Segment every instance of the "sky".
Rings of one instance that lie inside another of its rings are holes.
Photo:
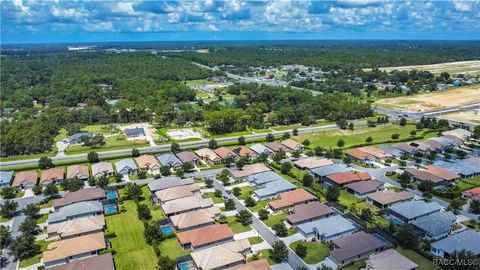
[[[291,1],[283,0],[238,1],[234,0],[214,1],[210,0],[196,1],[131,1],[27,0],[1,0],[1,43],[71,43],[133,41],[242,40],[288,40],[327,39],[388,39],[447,40],[480,40],[480,0],[458,1],[408,1],[386,0]]]

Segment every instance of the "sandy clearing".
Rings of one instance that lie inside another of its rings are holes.
[[[458,106],[461,106],[480,102],[480,85],[473,85],[471,86],[467,86],[441,91],[437,91],[425,94],[410,96],[406,96],[394,98],[382,99],[376,101],[375,104],[381,107],[394,108],[414,112],[421,112]]]
[[[416,69],[419,70],[427,70],[435,74],[439,74],[442,72],[448,72],[452,74],[457,73],[472,74],[472,75],[476,74],[480,74],[480,60],[475,60],[471,61],[463,61],[443,63],[427,65],[398,66],[396,67],[383,67],[378,69],[389,72],[395,70],[399,70],[399,71]],[[369,68],[364,70],[370,70]]]
[[[453,113],[441,115],[441,117],[450,120],[455,120],[461,122],[463,122],[480,123],[480,109],[476,109],[474,110],[464,111]]]

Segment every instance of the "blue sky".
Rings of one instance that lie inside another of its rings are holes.
[[[1,43],[29,43],[135,41],[213,40],[337,39],[480,39],[480,0],[460,1],[406,1],[384,0],[296,1],[273,0],[245,1],[230,0],[220,1],[113,1],[17,0],[9,1],[1,0]]]

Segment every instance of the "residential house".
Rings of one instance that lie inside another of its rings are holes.
[[[250,243],[249,243],[248,239],[243,239],[236,241],[227,243],[222,245],[196,251],[192,252],[191,256],[198,270],[218,270],[231,268],[237,266],[244,264],[246,260],[246,256],[252,252]]]
[[[83,201],[85,202],[80,202],[65,206],[58,210],[58,212],[55,212],[48,215],[48,224],[52,224],[74,219],[90,216],[101,215],[103,214],[103,207],[101,202],[95,201]]]
[[[63,180],[65,172],[63,168],[50,168],[50,169],[43,171],[40,178],[40,184],[45,186],[51,183],[59,182]]]
[[[325,177],[326,182],[331,185],[340,186],[361,181],[367,181],[372,179],[368,172],[341,172],[337,173],[331,174]]]
[[[208,247],[220,245],[234,240],[234,233],[227,224],[214,224],[216,225],[211,225],[194,229],[176,234],[177,237],[183,249],[188,249],[197,250]]]
[[[455,251],[460,251],[464,250],[467,252],[472,252],[473,254],[480,255],[480,233],[475,231],[470,230],[466,230],[447,237],[431,244],[431,253],[437,256],[448,259]]]
[[[196,228],[213,224],[216,218],[220,216],[221,210],[217,207],[208,207],[210,208],[205,208],[194,211],[187,212],[176,215],[170,216],[170,220],[175,228],[178,230],[188,230]]]
[[[419,218],[441,211],[442,207],[436,202],[430,202],[428,203],[424,201],[406,201],[408,202],[399,203],[390,207],[389,210],[390,217],[398,223],[409,223]]]
[[[90,175],[88,166],[84,165],[72,165],[67,167],[67,179],[73,179],[86,180],[88,179]]]
[[[444,150],[446,147],[445,145],[438,141],[431,138],[432,139],[425,140],[423,143],[430,146],[433,150],[440,152]]]
[[[456,137],[464,141],[469,138],[473,135],[473,133],[467,130],[459,128],[456,129],[442,132],[442,135],[448,135]]]
[[[426,153],[428,152],[435,151],[435,148],[430,145],[425,143],[421,141],[417,141],[415,142],[411,142],[409,145],[415,148],[415,151],[418,152]]]
[[[367,201],[368,203],[378,207],[381,209],[384,209],[389,207],[397,203],[413,200],[413,195],[410,193],[406,191],[397,192],[390,190],[383,190],[373,193],[367,195]]]
[[[480,175],[480,157],[471,157],[461,160],[455,160],[455,162],[451,162],[442,160],[439,160],[433,163],[433,166],[439,167],[458,175],[463,178],[468,178],[478,176]]]
[[[462,198],[466,199],[475,200],[480,200],[480,187],[478,187],[476,188],[470,189],[463,192],[462,194]]]
[[[238,157],[238,155],[234,152],[228,148],[226,147],[220,147],[214,150],[214,151],[222,160],[227,158],[230,157],[234,159]]]
[[[57,266],[50,268],[53,270],[85,270],[89,269],[106,270],[115,270],[115,266],[113,262],[113,258],[111,253],[106,253],[97,256],[89,257],[71,262],[69,263]]]
[[[366,146],[358,148],[358,150],[365,152],[375,157],[376,160],[384,160],[384,159],[393,157],[391,154],[376,147],[370,146]]]
[[[413,168],[406,168],[405,171],[407,173],[412,177],[412,179],[418,182],[430,181],[434,183],[435,186],[444,185],[447,183],[443,179],[435,175],[434,175],[427,171]]]
[[[445,237],[449,235],[457,219],[457,217],[451,212],[435,212],[435,213],[424,216],[411,221],[411,225],[415,228],[420,232],[422,236],[428,240],[437,240]]]
[[[76,203],[86,201],[97,201],[105,199],[107,197],[103,189],[97,188],[85,188],[72,192],[67,193],[61,198],[53,200],[53,206],[55,210],[57,210],[62,207]]]
[[[278,151],[290,152],[291,150],[285,146],[278,142],[274,141],[273,142],[269,142],[264,145],[273,152],[280,152]]]
[[[358,229],[356,225],[349,220],[340,215],[335,215],[326,218],[318,219],[313,221],[300,224],[297,227],[299,232],[306,238],[315,238],[320,241],[330,241],[336,238],[345,236],[354,233]]]
[[[65,239],[77,237],[83,235],[101,232],[105,229],[105,220],[103,215],[99,215],[95,216],[89,216],[57,223],[47,225],[47,234],[49,240],[56,239]]]
[[[34,185],[36,185],[38,176],[37,172],[31,171],[23,171],[16,174],[12,184],[13,187],[19,187],[22,189],[28,189],[33,188]]]
[[[401,150],[389,145],[382,145],[378,147],[378,148],[385,152],[386,152],[392,155],[392,157],[396,158],[400,158],[403,154],[405,152],[401,151]]]
[[[47,250],[43,252],[43,262],[46,268],[50,268],[59,265],[65,264],[85,258],[95,256],[102,250],[106,248],[105,239],[103,233],[99,232],[100,233],[91,234],[73,238],[62,240],[48,244]]]
[[[175,154],[182,163],[188,163],[188,162],[196,165],[200,159],[199,158],[197,155],[190,151],[183,151]]]
[[[376,160],[375,156],[372,155],[368,153],[357,148],[355,149],[350,149],[345,152],[346,156],[348,156],[354,159],[362,162],[369,163],[373,162]]]
[[[212,207],[214,205],[211,198],[203,198],[200,196],[191,196],[173,200],[161,204],[165,214],[169,216],[177,215],[182,213],[200,209]]]
[[[325,158],[317,157],[313,156],[315,157],[312,157],[302,158],[298,160],[293,162],[296,167],[303,170],[307,169],[309,170],[320,167],[324,166],[333,165],[333,161],[330,160]]]
[[[75,144],[79,143],[81,139],[79,138],[83,137],[87,137],[90,138],[94,137],[94,135],[90,133],[83,132],[81,133],[77,133],[72,135],[68,137],[67,143],[71,144]]]
[[[391,146],[401,151],[406,154],[412,155],[416,152],[416,148],[407,143],[396,143],[398,144],[394,144]]]
[[[251,175],[263,172],[264,172],[272,170],[265,165],[266,164],[260,163],[256,163],[252,164],[248,164],[246,165],[240,169],[233,170],[231,171],[231,175],[235,180],[239,180]]]
[[[109,162],[99,162],[91,165],[91,169],[93,177],[98,178],[104,176],[109,177],[114,175],[114,170],[112,164]]]
[[[329,165],[316,168],[315,168],[311,170],[312,175],[313,175],[319,179],[323,179],[327,176],[335,173],[348,172],[353,171],[353,169],[343,164],[332,164],[334,165]]]
[[[243,265],[238,266],[231,269],[238,270],[271,270],[271,268],[269,264],[267,259],[262,259],[258,260],[255,260],[247,263]]]
[[[351,193],[355,196],[359,198],[363,198],[367,196],[368,194],[376,192],[382,189],[385,182],[374,179],[372,180],[371,180],[356,182],[349,184],[346,185],[346,191]]]
[[[445,182],[450,183],[451,183],[461,178],[460,177],[460,176],[445,169],[431,165],[427,167],[426,171],[431,174],[444,180]]]
[[[148,183],[149,190],[153,193],[157,191],[174,187],[179,186],[194,184],[193,178],[182,178],[174,176],[170,176],[168,177],[163,177],[163,178],[159,180],[155,180]]]
[[[268,182],[259,187],[254,191],[254,195],[259,199],[264,199],[268,198],[273,197],[283,192],[284,192],[296,189],[296,186],[284,179],[280,180],[277,180],[272,182]]]
[[[315,220],[329,217],[335,213],[333,209],[324,204],[317,201],[313,201],[306,204],[297,205],[289,209],[289,214],[286,219],[286,220],[290,225],[295,226],[307,222],[311,222]]]
[[[171,153],[166,153],[164,154],[155,155],[162,167],[163,166],[174,168],[180,168],[183,164],[183,163],[178,157]],[[195,164],[196,163],[190,162],[191,164]]]
[[[265,153],[269,155],[272,153],[272,150],[271,150],[263,145],[263,144],[258,143],[250,146],[251,151],[252,150],[259,155]]]
[[[126,129],[125,128],[124,133],[127,138],[134,138],[146,136],[145,132],[143,128],[140,128],[136,127],[138,128]]]
[[[269,206],[274,212],[285,210],[292,207],[310,202],[316,200],[316,197],[307,191],[303,189],[295,189],[295,190],[284,192],[279,194],[279,199],[269,202]]]
[[[404,256],[394,249],[389,249],[382,252],[375,254],[370,255],[366,261],[366,270],[415,270],[418,266],[417,264],[411,261],[411,260]]]
[[[370,255],[384,250],[387,245],[388,244],[373,235],[367,233],[363,231],[360,231],[351,235],[333,240],[334,249],[330,253],[330,258],[338,265],[343,265],[353,261],[355,261]]]
[[[10,186],[10,184],[12,181],[14,173],[14,171],[0,171],[0,187]]]
[[[284,179],[283,178],[283,177],[274,172],[269,170],[270,171],[266,171],[250,175],[245,178],[245,180],[254,185],[262,185],[268,182],[271,182]]]
[[[152,155],[142,155],[134,159],[136,160],[139,169],[152,172],[157,171],[160,169],[160,164],[156,158]]]
[[[119,161],[115,162],[115,167],[118,173],[123,175],[127,175],[135,173],[137,173],[138,169],[137,166],[132,158],[126,158]]]
[[[286,147],[291,151],[303,151],[303,145],[291,139],[286,139],[281,142],[282,145]]]
[[[200,186],[196,183],[193,184],[180,186],[179,186],[168,188],[167,189],[159,190],[155,192],[155,196],[157,200],[157,204],[159,202],[164,203],[169,201],[192,196],[196,195],[200,195]]]
[[[233,151],[234,152],[238,155],[242,157],[251,158],[255,158],[259,156],[258,154],[249,148],[245,146],[241,146],[234,148]]]
[[[217,164],[219,164],[222,160],[214,151],[208,148],[202,148],[196,151],[195,150],[196,155],[197,155],[205,162],[210,165]]]

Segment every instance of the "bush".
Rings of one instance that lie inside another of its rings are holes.
[[[116,253],[116,250],[114,248],[110,248],[110,249],[101,250],[99,253],[100,255],[110,253],[113,255],[117,254]]]
[[[104,234],[105,237],[108,238],[114,238],[116,237],[116,233],[113,231],[106,230]]]

